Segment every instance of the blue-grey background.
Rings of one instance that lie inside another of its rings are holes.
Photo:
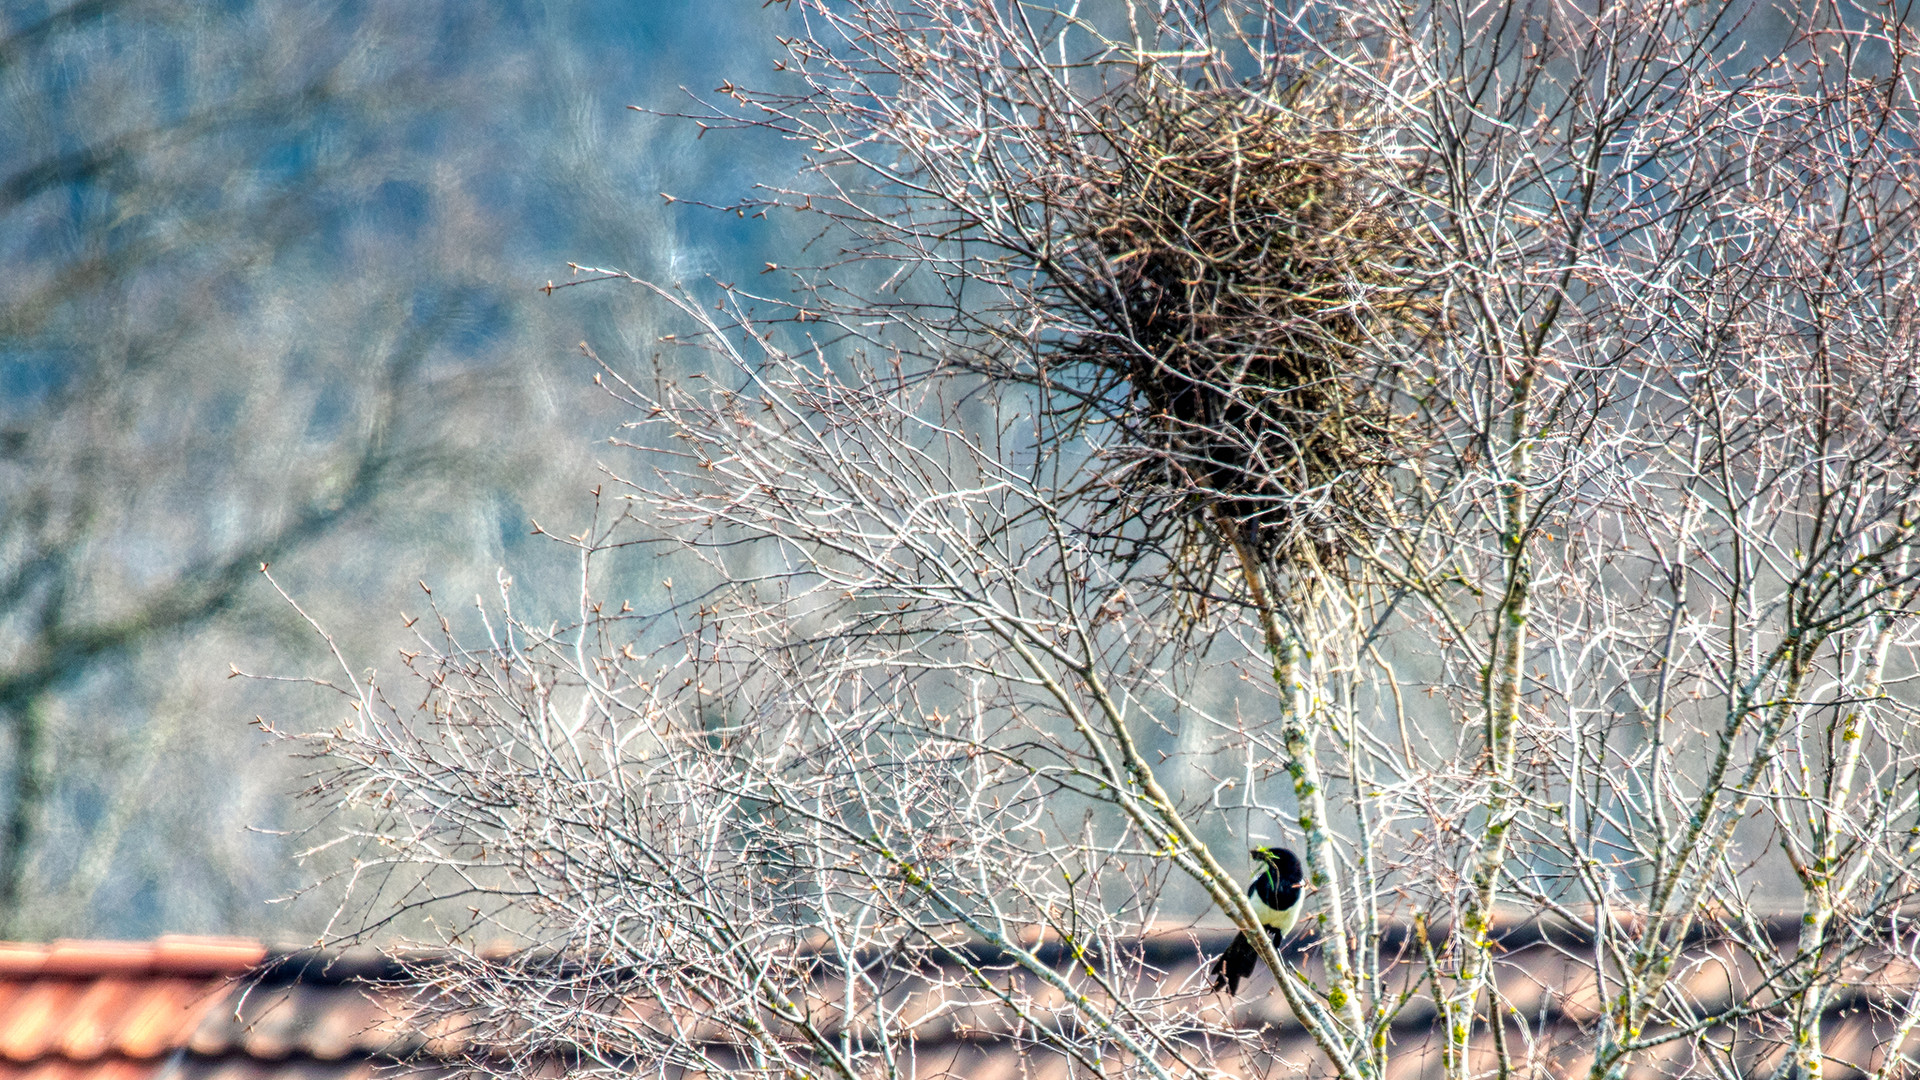
[[[775,223],[668,204],[661,191],[722,203],[794,170],[792,147],[628,110],[685,106],[685,93],[770,76],[785,13],[752,0],[14,0],[0,5],[0,937],[142,936],[165,932],[232,932],[286,941],[312,937],[332,909],[325,896],[296,894],[319,864],[302,865],[301,763],[252,723],[325,724],[339,705],[229,673],[327,674],[325,647],[257,571],[262,562],[350,656],[391,658],[425,579],[443,599],[493,592],[504,569],[522,606],[570,603],[571,561],[530,530],[531,519],[560,532],[584,520],[600,452],[621,418],[576,347],[584,340],[615,365],[652,363],[656,318],[635,288],[607,285],[541,293],[575,261],[672,280],[743,276],[802,241]]]

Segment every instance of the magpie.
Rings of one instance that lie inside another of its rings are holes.
[[[1294,925],[1301,910],[1303,874],[1301,863],[1292,851],[1283,847],[1253,849],[1250,853],[1257,869],[1248,889],[1252,908],[1276,949]],[[1218,991],[1224,988],[1230,996],[1236,994],[1241,981],[1252,974],[1258,963],[1258,955],[1243,931],[1213,963],[1211,989]]]

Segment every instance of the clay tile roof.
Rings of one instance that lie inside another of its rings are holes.
[[[441,1080],[454,1071],[462,1040],[456,1031],[413,1031],[398,1017],[403,999],[380,986],[402,972],[379,953],[274,950],[236,939],[168,937],[150,942],[61,941],[48,945],[0,944],[0,1080],[387,1080],[404,1071],[411,1080]],[[1581,1075],[1591,1055],[1589,1020],[1596,989],[1567,958],[1565,934],[1544,925],[1520,924],[1502,929],[1497,981],[1506,1000],[1524,1008],[1526,1027],[1511,1030],[1531,1056],[1530,1076]],[[955,999],[944,1013],[923,987],[924,1005],[901,999],[902,1015],[926,1011],[929,1021],[917,1032],[915,1078],[1038,1080],[1074,1075],[1067,1060],[1011,1035],[1001,1014]],[[1263,1033],[1257,1055],[1225,1065],[1224,1075],[1314,1080],[1330,1072],[1263,973],[1231,1005],[1236,1024]],[[1198,981],[1200,965],[1227,945],[1228,931],[1172,929],[1140,939],[1141,955],[1174,983]],[[1415,1005],[1402,1014],[1387,1035],[1397,1051],[1383,1080],[1437,1080],[1442,1072],[1430,1006]],[[1887,1053],[1888,1009],[1864,1010],[1837,999],[1824,1028],[1833,1053],[1863,1061]],[[1630,1070],[1630,1080],[1662,1080],[1708,1073],[1673,1044]],[[1916,977],[1912,967],[1888,968],[1888,986],[1862,989],[1903,1003]],[[1705,996],[1728,996],[1724,972],[1709,962],[1692,976]],[[1759,1053],[1747,1074],[1766,1075],[1778,1054]],[[1785,942],[1795,927],[1783,921],[1775,939]],[[1293,943],[1295,960],[1310,962]],[[1919,1034],[1903,1049],[1914,1054]]]
[[[49,944],[0,943],[0,1080],[365,1080],[419,1043],[397,1041],[400,1027],[364,980],[390,972],[380,956],[276,950],[245,939],[171,935],[144,942],[62,940]]]

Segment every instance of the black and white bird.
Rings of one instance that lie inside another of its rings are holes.
[[[1257,869],[1247,890],[1253,910],[1276,949],[1295,924],[1302,906],[1304,876],[1300,861],[1292,851],[1284,847],[1254,848],[1250,853]],[[1231,995],[1236,994],[1241,981],[1252,974],[1258,963],[1258,955],[1243,931],[1215,961],[1212,973],[1212,988],[1216,991],[1224,989]]]

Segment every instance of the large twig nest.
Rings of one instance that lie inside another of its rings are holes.
[[[1052,376],[1092,388],[1089,397],[1126,435],[1107,446],[1122,462],[1106,479],[1115,535],[1194,541],[1227,530],[1280,567],[1306,560],[1318,571],[1341,573],[1355,532],[1377,525],[1386,467],[1407,456],[1384,376],[1395,366],[1388,343],[1405,339],[1419,308],[1411,233],[1381,172],[1391,162],[1351,125],[1352,112],[1322,102],[1314,109],[1241,90],[1199,91],[1143,79],[1141,90],[1117,101],[1110,114],[1111,172],[1088,187],[1080,224],[1087,279],[1066,284],[1095,325],[1052,359]]]

